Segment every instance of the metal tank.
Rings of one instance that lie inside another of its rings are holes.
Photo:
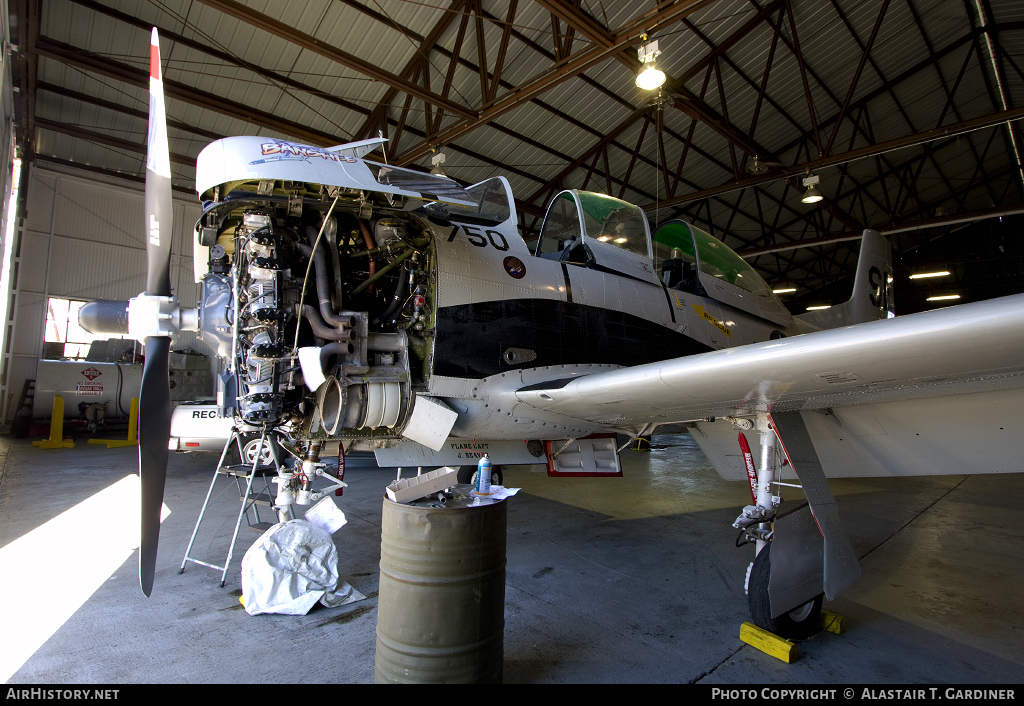
[[[470,485],[459,485],[453,497],[443,504],[434,496],[406,505],[384,498],[375,669],[376,683],[498,683],[502,682],[506,545],[506,500],[475,506]]]

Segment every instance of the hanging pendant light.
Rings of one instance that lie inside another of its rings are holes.
[[[645,90],[655,90],[664,84],[666,80],[666,74],[658,68],[655,60],[657,56],[661,54],[658,40],[647,42],[647,34],[641,35],[642,43],[638,50],[638,57],[642,64],[635,81],[637,86]]]
[[[816,175],[810,175],[803,180],[803,185],[807,188],[801,200],[804,203],[816,203],[820,201],[824,198],[821,192],[818,190],[817,185],[820,181],[820,176]]]
[[[432,169],[429,172],[434,175],[446,177],[447,175],[443,167],[443,165],[446,159],[446,155],[442,152],[435,152],[431,158]]]

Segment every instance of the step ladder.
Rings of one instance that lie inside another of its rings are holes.
[[[259,513],[259,506],[274,508],[276,493],[271,487],[271,478],[278,475],[281,466],[269,432],[264,429],[250,465],[246,461],[246,457],[243,451],[242,438],[237,428],[233,428],[223,450],[183,559],[179,572],[183,573],[188,562],[221,571],[221,588],[225,585],[226,575],[233,556],[233,552],[242,519],[246,519],[249,529],[261,533],[272,527],[274,523],[261,520]],[[232,485],[239,491],[240,507],[224,565],[220,566],[193,558],[191,552],[198,532],[206,512]],[[226,465],[225,460],[232,444],[236,445],[241,464]],[[214,498],[213,490],[221,477],[230,481]],[[253,494],[253,483],[256,478],[263,478],[264,488]],[[261,459],[264,455],[264,449],[268,449],[272,464],[260,464]],[[241,485],[244,479],[245,483],[244,492]]]
[[[32,418],[34,401],[35,383],[35,379],[28,379],[24,381],[23,386],[14,417],[13,432],[15,437],[20,438],[26,438],[29,434],[29,429],[32,423]]]

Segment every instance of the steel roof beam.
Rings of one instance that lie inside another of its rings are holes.
[[[14,102],[20,118],[18,122],[21,129],[21,144],[25,152],[24,156],[30,159],[34,151],[36,86],[38,75],[38,58],[34,48],[39,36],[40,19],[39,14],[39,3],[35,0],[16,0],[16,9],[14,15],[17,19],[17,43],[20,51],[13,56],[15,64],[12,72],[18,77],[19,89],[14,95]]]
[[[673,105],[687,114],[700,120],[730,143],[750,154],[772,156],[770,151],[751,140],[728,121],[727,117],[720,115],[684,86],[685,80],[667,77],[662,91],[674,97]],[[599,46],[608,47],[614,36],[610,32],[595,22],[581,10],[575,9],[562,0],[539,0],[540,4],[549,9],[549,5],[558,9],[559,16]],[[738,41],[769,16],[770,12],[764,9],[734,33],[722,44],[727,48]],[[640,68],[640,61],[621,49],[613,54],[614,58],[635,74]],[[715,49],[683,75],[692,77],[694,69],[698,72],[708,63],[714,62],[724,50]]]
[[[279,84],[277,88],[285,86],[299,90],[360,114],[370,114],[369,110],[363,106],[329,94],[302,83],[288,76],[244,61],[236,56],[212,47],[207,43],[191,39],[164,27],[156,26],[161,37],[194,49],[228,64],[248,70],[265,79],[272,84]],[[91,0],[70,0],[72,2],[148,32],[155,25]]]
[[[1008,208],[1003,207],[920,220],[915,222],[898,224],[894,227],[881,230],[882,235],[889,235],[916,230],[947,226],[1024,213],[1024,207]],[[836,235],[771,245],[737,252],[744,259],[809,247],[813,247],[854,240],[859,240],[863,233],[842,233]]]
[[[81,127],[37,117],[35,122],[37,129],[41,128],[107,146],[122,149],[141,154],[147,154],[147,146],[143,143],[136,143],[122,138]],[[186,155],[171,152],[169,161],[194,168],[196,160]]]
[[[568,162],[572,162],[573,158],[501,125],[495,121],[487,124],[492,128]],[[373,124],[380,124],[381,117],[385,112],[390,102],[399,92],[393,88],[382,99],[373,110],[371,116],[355,134],[360,135],[367,135]],[[535,97],[531,102],[575,126],[600,138],[605,137],[601,132]],[[553,61],[554,55],[511,28],[514,4],[510,4],[508,19],[503,28],[503,44],[508,36],[515,37],[534,50]],[[631,110],[635,110],[634,106],[583,74],[577,77],[616,99]],[[371,10],[352,0],[342,0],[348,5],[380,21],[386,20],[378,12]],[[397,146],[401,132],[405,129],[405,116],[408,110],[406,106],[398,123],[401,130],[396,131],[393,145]],[[458,63],[475,73],[480,71],[480,67],[459,55]],[[492,78],[492,90],[496,92],[495,80],[499,81],[501,86],[510,89],[516,88],[511,84],[500,80],[500,74],[496,73]],[[435,45],[429,49],[451,59],[454,53],[443,47]],[[395,25],[404,33],[415,39],[422,39],[421,35],[406,27]],[[628,154],[634,154],[628,147],[612,140],[609,144],[619,148]],[[639,154],[639,160],[651,166],[655,166],[653,160]],[[708,152],[697,149],[701,155],[717,164],[716,160]],[[483,18],[500,25],[500,21],[483,11]],[[683,137],[666,128],[665,132],[683,142]],[[418,57],[407,65],[407,69],[418,61],[422,64],[422,57]],[[459,146],[450,143],[449,148],[459,151]],[[430,41],[422,41],[421,48],[427,47]],[[642,191],[637,190],[642,196],[649,196]],[[408,131],[417,135],[415,130]],[[425,133],[417,133],[422,137]],[[534,177],[537,182],[541,179]]]
[[[198,1],[225,14],[287,41],[301,48],[340,64],[357,72],[417,97],[446,111],[470,120],[474,119],[478,116],[475,111],[428,90],[411,81],[386,71],[371,63],[330,45],[318,39],[233,0],[200,0]]]
[[[946,137],[962,134],[994,125],[1024,118],[1024,108],[1017,108],[984,116],[955,124],[932,129],[856,149],[843,153],[811,160],[801,164],[781,169],[775,173],[747,178],[665,200],[658,205],[659,208],[680,204],[717,195],[738,189],[790,177],[795,177],[809,170],[813,171],[902,148],[922,144]],[[653,210],[656,204],[648,204],[642,207],[646,210]]]
[[[989,211],[954,214],[911,222],[893,223],[886,225],[881,224],[870,226],[884,233],[898,233],[930,227],[962,222],[969,220],[976,220],[975,214],[1009,215],[1005,211],[1005,207],[997,207]],[[829,244],[829,239],[834,236],[826,236],[818,239],[799,239],[780,244],[783,248],[770,247],[773,253],[789,250]],[[927,154],[919,154],[896,167],[897,170],[912,168],[915,163],[922,163],[927,160]],[[844,234],[834,235],[835,242],[859,238],[860,229],[858,228]],[[764,253],[760,247],[750,250],[737,251],[744,257],[754,257]],[[1011,173],[1016,168],[1011,166],[1001,171],[997,177]],[[956,143],[951,138],[938,148],[939,149]],[[936,202],[924,205],[919,211],[930,209]],[[849,193],[855,193],[864,187],[859,187]],[[876,177],[869,184],[879,180]],[[999,133],[994,130],[992,137]],[[846,198],[845,194],[838,198]]]
[[[881,95],[889,91],[894,87],[914,77],[922,71],[936,64],[943,58],[968,42],[975,41],[980,33],[974,29],[940,49],[932,52],[930,56],[910,67],[897,76],[891,79],[888,84],[883,84],[851,104],[851,108],[855,109],[872,101]],[[1024,30],[1024,21],[992,25],[1000,31]],[[808,68],[809,72],[823,90],[837,106],[841,106],[841,101],[831,93],[825,84]],[[784,154],[798,145],[804,140],[805,136],[801,135],[779,149],[777,154]],[[834,114],[820,123],[819,128],[827,127],[834,122],[838,114]]]
[[[786,0],[776,0],[762,9],[753,17],[722,42],[714,47],[710,52],[688,69],[676,79],[681,85],[686,83],[697,75],[709,65],[725,53],[730,48],[763,23],[774,12],[785,4]]]
[[[254,109],[164,78],[164,86],[166,95],[184,102],[281,133],[316,146],[331,146],[343,143],[348,139],[311,130]],[[130,85],[148,89],[148,72],[106,58],[44,37],[40,39],[39,54],[63,63],[118,80]],[[541,181],[540,177],[499,163],[474,151],[452,145],[452,149],[485,163],[498,167],[536,181]],[[407,126],[407,130],[421,137],[425,134]],[[355,107],[365,114],[370,111],[360,106]]]
[[[89,94],[82,93],[46,82],[40,80],[37,84],[37,89],[97,106],[102,108],[148,121],[148,111],[133,108],[101,99]],[[168,127],[198,135],[213,140],[222,139],[223,135],[202,129],[168,117],[166,123]]]
[[[465,120],[449,127],[429,141],[424,141],[395,158],[395,163],[400,166],[406,165],[424,156],[436,145],[448,144],[499,117],[599,63],[630,45],[641,31],[666,23],[673,22],[714,2],[714,0],[679,0],[673,4],[647,12],[635,18],[614,33],[614,45],[610,49],[599,46],[580,52],[518,87],[504,97],[483,110],[476,119]]]
[[[460,8],[465,4],[465,0],[453,0],[425,38],[403,27],[398,28],[405,34],[420,42],[416,55],[408,62],[400,74],[402,78],[417,81],[418,72],[427,64],[427,56],[456,17]],[[355,133],[355,137],[368,135],[373,126],[380,123],[385,115],[389,105],[400,92],[397,88],[389,87],[385,94],[370,113],[369,117]],[[378,13],[350,0],[342,0],[346,4],[369,15],[382,22],[387,18],[381,19]]]
[[[571,4],[561,0],[534,0],[535,3],[546,9],[554,16],[563,21],[571,28],[575,29],[605,49],[612,49],[615,45],[614,37],[604,26],[579,7],[579,3]]]
[[[165,96],[205,109],[304,140],[315,146],[329,146],[346,142],[345,138],[305,127],[253,108],[169,79],[163,80]],[[42,56],[148,90],[149,82],[148,71],[114,61],[106,57],[42,36],[37,43],[37,52]]]
[[[847,111],[865,64],[868,60],[872,46],[877,36],[887,10],[890,0],[883,0],[881,7],[871,34],[866,44],[863,48],[862,55],[852,80],[842,107],[836,120],[835,125],[825,147],[824,154],[829,154],[840,129],[843,118]],[[861,41],[855,37],[855,39],[859,45]],[[884,84],[885,79],[880,75]]]
[[[144,185],[145,183],[145,178],[146,177],[80,163],[53,156],[42,154],[38,154],[38,160],[49,162],[111,177],[135,182]],[[172,184],[171,188],[175,191],[192,196],[196,193],[193,189]],[[145,160],[140,160],[140,167],[144,169]]]

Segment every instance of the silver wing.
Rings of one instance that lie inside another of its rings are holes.
[[[654,423],[690,422],[696,439],[723,477],[740,479],[746,475],[730,419],[754,416],[759,411],[800,411],[827,476],[861,476],[1009,472],[1024,471],[1024,424],[1018,411],[1024,379],[1024,294],[1007,297],[586,376],[554,389],[533,389],[516,393],[521,403],[567,418],[637,432]]]

